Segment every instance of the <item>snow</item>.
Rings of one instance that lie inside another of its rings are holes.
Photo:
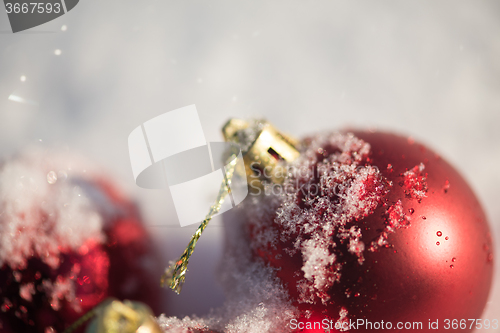
[[[369,164],[370,145],[352,134],[335,132],[322,134],[306,139],[301,156],[291,164],[288,176],[284,184],[284,191],[274,199],[254,200],[250,206],[249,222],[252,227],[256,226],[251,244],[252,249],[265,249],[271,245],[265,242],[271,237],[271,233],[274,228],[262,226],[263,223],[277,223],[282,230],[281,241],[294,240],[296,250],[301,252],[304,262],[302,268],[305,278],[298,283],[301,294],[299,301],[304,303],[327,302],[329,297],[324,291],[341,278],[342,264],[337,259],[335,244],[330,241],[333,234],[343,242],[347,242],[349,252],[358,257],[358,264],[363,264],[365,247],[360,229],[349,224],[355,221],[369,215],[377,208],[383,197],[392,185],[382,175],[378,168]],[[275,221],[271,221],[256,217],[256,213],[263,208],[276,211]]]
[[[56,271],[60,267],[60,254],[83,249],[88,242],[105,242],[105,236],[102,230],[106,217],[112,210],[104,195],[92,185],[90,179],[98,172],[90,167],[81,159],[75,156],[60,155],[47,150],[31,149],[21,154],[4,160],[0,165],[0,267],[10,267],[17,282],[21,282],[23,271],[27,266],[29,257],[37,257]],[[67,276],[58,276],[56,280],[43,279],[39,291],[47,295],[51,305],[55,310],[59,309],[61,300],[67,300],[76,311],[80,308],[75,296],[75,278],[80,266],[75,262]],[[19,296],[29,302],[35,293],[34,283],[30,282],[20,285]],[[11,301],[4,297],[3,306],[8,305]]]
[[[192,316],[180,319],[163,315],[157,318],[160,327],[169,333],[180,333],[189,332],[189,328],[199,329],[208,328],[220,332],[254,333],[289,332],[289,321],[298,315],[298,311],[290,302],[280,282],[275,276],[275,271],[261,261],[250,260],[251,252],[242,222],[233,221],[225,225],[226,238],[225,251],[219,267],[219,281],[223,285],[226,296],[226,300],[223,306],[213,310],[207,316],[201,317]]]
[[[175,3],[146,0],[139,2],[130,1],[117,12],[115,2],[97,2],[93,5],[78,5],[71,13],[19,36],[4,34],[0,41],[5,52],[0,63],[2,78],[0,85],[0,141],[2,157],[39,138],[50,144],[62,143],[97,160],[120,177],[122,185],[134,192],[158,245],[165,253],[164,265],[183,251],[191,232],[179,227],[172,200],[166,195],[134,188],[125,141],[130,130],[146,120],[168,110],[196,102],[208,141],[221,140],[220,127],[229,117],[255,117],[263,114],[277,127],[295,136],[321,129],[333,129],[348,126],[368,128],[373,126],[410,135],[437,150],[465,176],[483,203],[497,245],[500,238],[500,208],[498,200],[500,148],[498,80],[499,76],[500,26],[498,1],[442,1],[412,2],[356,2],[334,1],[309,2],[267,1]],[[196,285],[204,285],[208,290],[201,297],[189,299],[187,287],[183,297],[167,299],[171,314],[203,314],[221,302],[222,292],[211,274],[193,274],[188,278]],[[199,251],[197,255],[208,268],[216,261],[222,246],[222,229],[214,224],[204,235],[211,251]],[[499,318],[500,312],[500,269],[495,276],[495,289],[485,318]],[[40,101],[38,110],[6,99],[23,84],[28,89],[23,97]],[[0,22],[3,32],[9,31],[7,15]],[[64,58],[52,55],[55,48],[63,50]],[[60,31],[62,23],[68,28],[64,33],[46,33]],[[496,246],[496,258],[500,255],[500,247]],[[28,78],[20,83],[20,74]],[[230,102],[235,94],[239,100]]]
[[[426,174],[423,173],[425,166],[422,162],[420,164],[407,171],[403,173],[403,179],[404,177],[403,185],[405,189],[405,194],[409,197],[416,199],[419,202],[427,196],[427,191]],[[442,188],[445,189],[445,187]]]
[[[75,180],[84,172],[71,169],[70,165],[57,158],[47,157],[44,152],[38,151],[6,160],[0,167],[0,266],[6,264],[15,269],[23,269],[26,265],[26,258],[33,255],[41,258],[47,264],[54,268],[59,266],[58,258],[62,248],[76,250],[89,239],[100,241],[104,240],[102,229],[103,220],[97,204],[89,197],[81,186]],[[47,175],[56,172],[65,173],[70,175],[68,179],[61,179],[52,183],[47,180]]]

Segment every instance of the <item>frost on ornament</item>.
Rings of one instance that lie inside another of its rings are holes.
[[[416,199],[420,202],[426,196],[427,190],[426,177],[427,175],[423,173],[425,166],[422,162],[420,164],[411,169],[407,171],[403,174],[404,180],[402,184],[405,193],[408,197]]]
[[[147,259],[145,249],[139,249],[134,237],[142,237],[147,241],[134,206],[122,196],[102,175],[102,171],[95,169],[80,158],[38,150],[31,150],[0,163],[0,326],[7,332],[38,330],[47,328],[58,332],[113,292],[119,298],[124,279],[134,277],[130,272],[125,273],[115,267],[125,253],[120,252],[123,237],[116,232],[120,225],[126,225],[129,230],[142,231],[136,234],[130,242],[131,246],[127,251],[128,264],[122,266],[124,271],[136,266],[134,274],[145,269],[139,268],[137,260]],[[120,274],[119,281],[115,281],[116,274]],[[143,289],[140,293],[150,293]]]
[[[27,258],[33,256],[38,256],[48,265],[55,269],[59,266],[59,255],[63,249],[77,250],[86,240],[93,239],[100,242],[105,238],[102,232],[102,219],[98,211],[99,207],[86,194],[78,182],[61,182],[57,184],[47,181],[47,173],[41,170],[34,160],[28,158],[24,160],[15,160],[3,164],[0,173],[0,209],[1,213],[0,228],[0,266],[6,264],[14,270],[26,268]]]
[[[56,171],[50,169],[49,160],[45,160],[40,152],[31,154],[5,162],[1,165],[0,176],[0,267],[7,266],[17,275],[22,275],[22,271],[27,268],[29,258],[36,257],[55,271],[61,267],[61,254],[70,251],[75,251],[90,240],[101,243],[105,238],[101,228],[103,223],[99,205],[105,206],[104,202],[99,204],[84,191],[83,184],[76,179],[56,182],[57,176]],[[48,294],[55,309],[60,299],[70,299],[76,310],[79,306],[77,300],[71,298],[74,294],[74,287],[68,286],[66,279],[70,278],[71,268],[68,275],[54,285],[49,281],[41,280],[41,288]],[[34,290],[32,283],[21,287],[21,297],[29,301]],[[69,171],[65,168],[58,171],[62,173]]]
[[[296,289],[299,294],[290,296],[297,299],[299,304],[328,304],[331,295],[324,291],[330,289],[336,283],[341,283],[344,266],[351,261],[346,255],[352,256],[360,266],[364,264],[365,251],[375,251],[382,246],[389,246],[388,235],[410,224],[410,214],[403,212],[401,202],[388,203],[386,196],[394,185],[376,166],[371,164],[371,148],[369,144],[349,133],[332,133],[319,135],[305,139],[301,156],[288,167],[289,172],[280,193],[267,191],[275,195],[256,197],[246,201],[243,206],[248,222],[248,231],[252,251],[275,267],[280,267],[279,258],[283,255],[302,258],[302,266],[288,271],[282,270],[282,276],[293,275],[297,282]],[[427,192],[424,170],[425,166],[421,164],[401,175],[403,185],[408,196],[421,200]],[[363,239],[363,229],[353,224],[371,215],[379,208],[386,217],[386,224],[378,239]],[[348,317],[344,310],[341,317],[340,312],[337,320]],[[392,172],[391,164],[384,172]]]
[[[304,259],[302,268],[303,279],[298,282],[300,293],[300,301],[305,303],[328,302],[329,296],[323,290],[327,289],[340,279],[342,272],[342,261],[338,260],[339,252],[335,247],[345,247],[347,251],[357,257],[359,264],[363,263],[365,246],[360,229],[349,224],[354,221],[372,214],[393,184],[384,178],[378,168],[370,165],[370,145],[350,134],[333,133],[306,139],[305,144],[307,148],[302,153],[300,158],[290,165],[289,174],[283,186],[283,193],[272,199],[266,197],[254,201],[251,208],[247,209],[250,223],[251,246],[254,251],[262,253],[269,249],[275,248],[275,242],[267,240],[274,237],[275,230],[269,223],[277,223],[280,232],[280,241],[293,243],[293,247],[286,249],[290,257],[299,251]],[[275,219],[256,218],[255,212],[267,206],[270,211],[276,211]],[[337,240],[332,244],[332,238]]]

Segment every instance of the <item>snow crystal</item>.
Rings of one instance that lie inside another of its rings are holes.
[[[302,242],[304,261],[302,268],[304,272],[304,277],[308,280],[313,282],[314,288],[321,290],[333,283],[332,279],[328,277],[323,273],[324,267],[331,266],[335,262],[336,256],[328,250],[329,244],[323,239],[309,239]]]
[[[335,327],[339,327],[340,329],[340,331],[347,331],[349,326],[348,312],[346,308],[342,307],[340,311],[339,312],[339,318],[336,323]]]
[[[387,217],[387,223],[384,230],[375,241],[372,241],[368,251],[374,252],[383,246],[389,246],[388,239],[389,234],[396,232],[399,228],[409,227],[411,220],[411,216],[406,214],[403,210],[403,206],[401,200],[398,200],[395,204],[391,205],[386,211],[385,213]],[[411,215],[413,209],[410,209],[409,212]]]
[[[404,191],[407,196],[415,199],[419,202],[425,197],[427,196],[427,187],[426,178],[427,174],[424,174],[423,171],[425,169],[425,165],[421,162],[420,164],[411,169],[407,171],[403,174],[404,179],[403,183]]]
[[[32,295],[36,293],[35,292],[34,283],[33,282],[29,282],[31,283],[24,284],[20,286],[20,291],[19,293],[21,297],[29,302],[31,302],[32,298]]]
[[[158,325],[159,323],[160,328],[169,333],[193,333],[193,329],[202,330],[207,328],[201,319],[195,319],[197,318],[191,319],[190,317],[186,317],[181,320],[175,317],[167,317],[162,314],[157,319]]]
[[[399,228],[408,226],[410,224],[411,218],[403,212],[403,206],[401,200],[398,200],[394,205],[390,206],[386,213],[388,216],[387,221],[388,219],[388,224],[386,230],[390,232],[393,232]]]
[[[74,283],[71,279],[60,276],[58,276],[55,283],[49,280],[42,280],[42,286],[43,290],[49,297],[49,301],[53,309],[57,311],[60,309],[62,300],[68,301],[73,307],[77,312],[81,311],[78,305],[75,301],[75,292]]]
[[[358,263],[361,264],[365,261],[364,260],[363,252],[365,249],[365,243],[360,240],[361,236],[362,238],[361,229],[356,227],[357,226],[352,226],[349,231],[350,231],[349,244],[348,251],[352,254],[356,255],[358,258]]]

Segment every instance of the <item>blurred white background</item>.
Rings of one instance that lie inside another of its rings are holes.
[[[79,152],[103,166],[139,203],[147,224],[163,254],[165,262],[181,255],[195,227],[180,228],[169,192],[140,189],[134,185],[128,155],[127,138],[132,129],[155,115],[195,103],[208,141],[221,141],[220,127],[230,117],[265,117],[281,129],[298,137],[311,132],[348,126],[375,127],[403,133],[431,146],[460,170],[483,202],[498,244],[500,232],[500,171],[500,37],[500,1],[261,1],[162,1],[84,0],[66,15],[29,31],[12,34],[5,11],[0,12],[0,154],[4,158],[28,145],[34,144]],[[190,270],[182,295],[169,294],[165,310],[170,315],[206,314],[209,308],[223,303],[223,295],[213,276],[223,241],[220,221],[214,221],[205,232],[190,263]],[[500,319],[500,278],[499,274],[483,318]],[[12,93],[33,103],[20,103],[7,99]]]

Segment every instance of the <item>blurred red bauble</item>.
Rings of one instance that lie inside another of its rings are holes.
[[[422,322],[422,327],[410,327],[422,331],[429,330],[429,322],[439,321],[439,331],[445,331],[446,320],[480,318],[490,290],[493,268],[492,242],[485,214],[472,190],[458,172],[438,155],[423,145],[403,137],[386,133],[357,131],[350,133],[325,134],[306,139],[299,159],[290,165],[290,173],[282,187],[267,186],[262,190],[268,193],[246,203],[247,229],[254,258],[261,258],[271,266],[277,268],[277,275],[284,284],[292,300],[305,318],[328,318],[340,328],[346,323],[364,320],[364,324],[356,327],[357,332],[368,332],[378,329],[396,329],[407,323]],[[469,325],[460,332],[470,332]]]
[[[0,332],[60,332],[110,295],[120,299],[138,300],[147,303],[158,315],[160,303],[160,290],[157,279],[161,271],[161,265],[134,204],[97,170],[84,169],[80,162],[37,152],[5,161],[0,168]]]

